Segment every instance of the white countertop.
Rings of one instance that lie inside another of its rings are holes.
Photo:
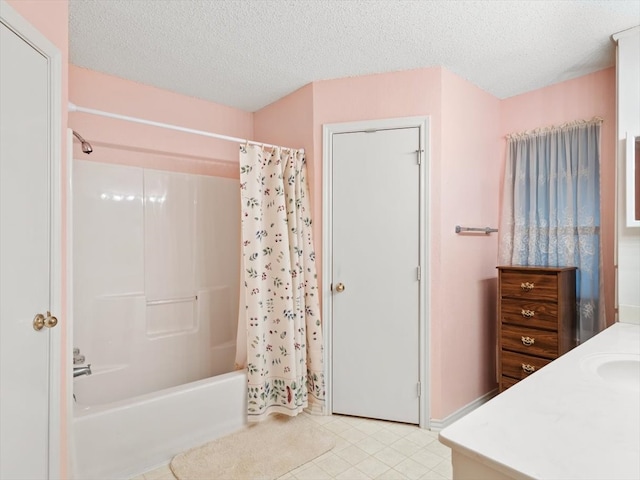
[[[605,480],[640,479],[640,390],[632,383],[607,382],[595,374],[593,367],[604,358],[634,359],[640,354],[640,325],[616,323],[588,341],[564,355],[440,432],[440,441],[460,453],[516,479],[534,479],[573,480],[582,479]]]

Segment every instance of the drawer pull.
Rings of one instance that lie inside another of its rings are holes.
[[[535,313],[535,311],[522,309],[521,311],[521,315],[525,318],[530,318],[534,317]]]
[[[521,289],[526,292],[533,290],[535,286],[534,283],[527,282],[523,282],[522,284],[521,282]]]
[[[530,346],[534,344],[535,343],[535,339],[527,336],[522,336],[521,339],[522,343],[526,346]]]
[[[536,370],[535,367],[529,364],[524,364],[523,362],[522,366],[522,370],[526,373],[529,374],[534,372]]]

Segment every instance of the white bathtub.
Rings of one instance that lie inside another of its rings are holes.
[[[92,406],[75,405],[73,429],[74,451],[73,459],[75,478],[81,480],[127,479],[168,462],[178,453],[238,430],[246,424],[246,376],[244,372],[231,372],[207,379],[145,395],[104,405]]]

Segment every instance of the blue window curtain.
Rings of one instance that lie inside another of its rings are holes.
[[[542,266],[577,266],[578,340],[583,342],[603,329],[605,325],[601,275],[600,208],[600,134],[602,118],[595,118],[588,122],[584,121],[507,136],[507,162],[505,168],[502,209],[500,223],[499,261],[501,265]]]

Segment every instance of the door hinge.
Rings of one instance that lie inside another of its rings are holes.
[[[417,156],[417,164],[420,165],[421,165],[422,161],[422,155],[424,151],[424,149],[418,149],[420,150],[416,150]]]
[[[417,280],[420,281],[421,279],[421,266],[419,266],[421,265],[417,266]]]
[[[421,397],[421,382],[417,382],[417,396],[420,397]]]

